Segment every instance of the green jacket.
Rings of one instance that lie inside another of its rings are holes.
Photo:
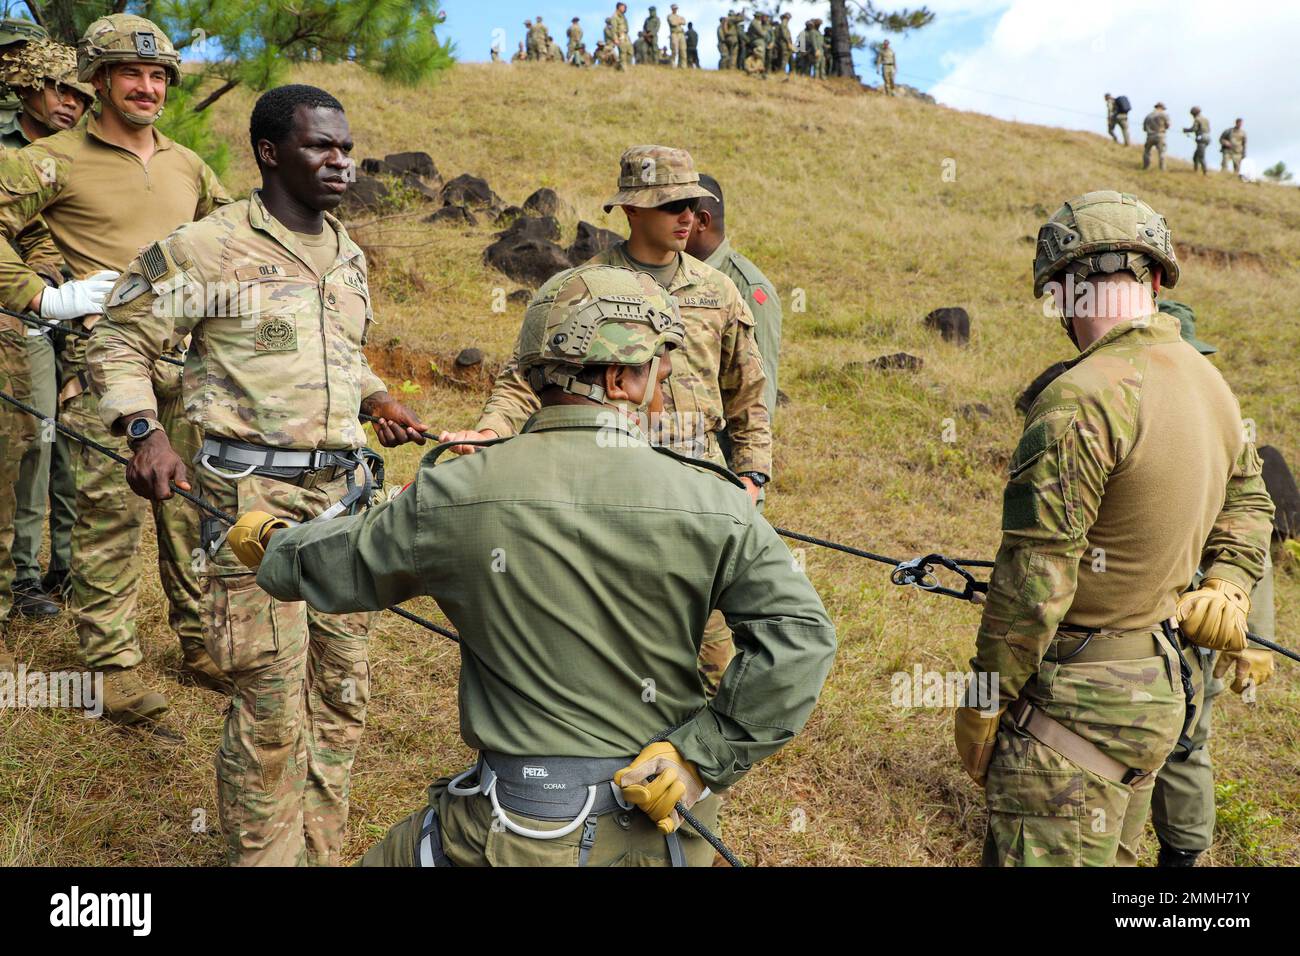
[[[755,337],[763,363],[766,382],[764,397],[770,419],[774,422],[777,400],[779,357],[783,316],[781,303],[774,286],[754,263],[733,248],[728,239],[724,239],[705,262],[732,280],[749,306],[755,320]]]
[[[793,565],[790,552],[736,484],[648,445],[638,429],[608,406],[546,406],[531,417],[519,436],[473,455],[422,466],[413,484],[394,499],[361,515],[276,532],[257,576],[262,587],[281,601],[303,600],[328,614],[387,607],[422,594],[433,596],[461,634],[460,712],[462,736],[471,747],[521,756],[632,757],[659,733],[676,726],[670,739],[714,790],[724,788],[794,737],[811,712],[834,657],[835,631],[811,583]],[[706,701],[696,670],[697,651],[709,613],[721,609],[733,631],[737,653],[713,702]]]

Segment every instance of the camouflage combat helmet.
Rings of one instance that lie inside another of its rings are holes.
[[[605,402],[604,387],[576,380],[581,368],[593,365],[641,366],[650,361],[654,373],[663,349],[681,347],[686,333],[676,302],[651,276],[615,266],[587,265],[557,274],[541,288],[528,307],[519,338],[519,367],[536,393],[551,384],[569,393]],[[648,388],[641,407],[648,405],[654,390]]]
[[[624,205],[645,208],[653,208],[682,199],[693,198],[718,198],[699,185],[699,178],[692,157],[686,150],[654,145],[632,146],[623,153],[620,162],[619,192],[602,206],[607,214],[613,207]]]
[[[1035,297],[1041,296],[1047,284],[1065,270],[1081,278],[1096,272],[1110,273],[1126,270],[1133,272],[1141,282],[1149,281],[1154,264],[1162,267],[1162,287],[1173,287],[1179,279],[1179,269],[1168,225],[1163,217],[1144,202],[1131,194],[1102,190],[1087,193],[1066,203],[1040,228],[1033,267]]]
[[[95,94],[94,88],[78,80],[76,51],[70,46],[47,39],[35,39],[18,46],[12,46],[0,52],[0,79],[11,88],[43,89],[46,80],[72,88],[93,101]]]
[[[129,14],[113,14],[97,19],[90,24],[77,45],[78,79],[88,82],[101,65],[117,63],[156,63],[166,68],[170,85],[178,85],[181,79],[179,55],[165,33],[147,18]]]
[[[6,48],[13,45],[35,40],[48,39],[48,33],[43,27],[29,20],[5,18],[0,20],[0,48]]]

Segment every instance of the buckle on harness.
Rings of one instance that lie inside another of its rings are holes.
[[[942,554],[933,553],[926,556],[900,563],[891,574],[891,583],[901,586],[912,585],[929,592],[950,596],[980,604],[984,603],[989,583],[979,581],[965,569]],[[959,575],[964,581],[964,589],[959,591],[943,586],[934,573],[934,565],[939,565]]]

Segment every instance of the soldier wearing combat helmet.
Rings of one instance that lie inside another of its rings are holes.
[[[955,733],[958,752],[966,771],[986,789],[989,819],[983,858],[988,865],[1134,865],[1157,771],[1180,744],[1186,748],[1199,701],[1182,642],[1233,651],[1244,648],[1250,589],[1263,573],[1274,509],[1262,482],[1260,457],[1246,437],[1236,399],[1216,369],[1181,338],[1177,320],[1156,311],[1156,295],[1177,283],[1180,272],[1165,219],[1133,195],[1099,190],[1068,202],[1040,229],[1034,268],[1034,294],[1052,293],[1052,306],[1081,354],[1032,402],[1003,497],[1002,538],[976,643],[975,671],[996,676],[997,697],[957,710]],[[1199,587],[1183,595],[1199,565],[1206,574]]]
[[[150,20],[117,13],[92,21],[78,45],[78,81],[92,84],[100,107],[83,122],[0,157],[0,240],[0,305],[12,310],[30,309],[50,321],[67,321],[86,332],[97,323],[114,280],[127,263],[183,223],[202,218],[228,199],[215,174],[195,153],[159,133],[152,125],[162,111],[168,86],[180,82],[179,59],[168,38]],[[88,669],[103,672],[105,717],[131,723],[157,719],[168,707],[166,697],[146,686],[135,670],[144,658],[136,633],[139,582],[138,545],[148,506],[129,494],[121,466],[104,456],[88,454],[77,461],[76,520],[72,530],[69,604],[76,617],[83,660]],[[169,606],[169,622],[181,641],[185,674],[209,687],[223,680],[203,646],[199,586],[191,553],[198,534],[197,514],[180,500],[153,507],[158,536],[158,567]],[[124,454],[130,450],[124,436],[109,434],[90,391],[84,337],[69,336],[62,358],[66,380],[59,396],[59,416],[70,427]],[[183,418],[178,368],[155,364],[151,381],[159,415],[153,426],[167,429],[173,445],[190,455],[197,451],[197,430]],[[51,288],[8,244],[37,216],[43,217],[73,279]]]
[[[488,441],[478,454],[439,462],[437,452],[427,455],[412,486],[366,515],[310,528],[277,529],[264,515],[246,515],[240,522],[256,532],[249,563],[261,562],[257,583],[278,598],[338,612],[381,608],[423,593],[434,597],[460,632],[460,734],[480,755],[470,770],[432,784],[427,801],[366,854],[362,864],[395,866],[478,865],[708,865],[714,853],[673,810],[679,799],[711,828],[717,823],[718,793],[798,734],[817,697],[834,654],[834,629],[807,578],[792,567],[790,554],[729,473],[651,446],[636,421],[662,407],[689,333],[673,297],[649,275],[606,265],[589,265],[561,273],[542,286],[528,308],[517,345],[519,370],[540,404],[514,439]],[[712,702],[706,700],[694,666],[705,621],[715,605],[732,621],[740,660]],[[479,560],[473,555],[500,545],[496,559]]]
[[[15,490],[17,511],[13,520],[14,604],[16,612],[31,618],[50,618],[60,613],[59,602],[68,573],[75,490],[69,441],[60,434],[55,441],[33,441],[22,456]],[[19,99],[22,108],[0,126],[0,146],[17,150],[36,140],[76,125],[95,99],[94,87],[78,82],[75,49],[41,37],[4,47],[0,55],[0,76]],[[55,338],[48,329],[30,328],[25,336],[31,375],[31,402],[49,420],[57,415],[58,375]],[[21,231],[16,244],[25,263],[54,286],[63,283],[63,261],[43,218],[38,217]],[[38,555],[49,502],[51,535],[49,571],[42,579]]]
[[[45,28],[29,20],[4,18],[0,20],[0,51],[19,48],[24,44],[34,39],[48,39],[48,34]],[[0,122],[9,122],[21,107],[21,103],[17,96],[0,81]]]

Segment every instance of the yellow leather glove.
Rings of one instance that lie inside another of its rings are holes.
[[[1240,694],[1244,691],[1249,680],[1256,687],[1263,685],[1273,675],[1275,664],[1273,652],[1263,648],[1248,648],[1238,651],[1227,651],[1220,653],[1215,663],[1214,674],[1215,678],[1221,678],[1231,670],[1235,671],[1230,689]]]
[[[1006,709],[1005,705],[999,708],[995,716],[989,716],[984,710],[968,707],[957,708],[955,712],[954,731],[956,747],[962,766],[977,785],[983,788],[994,751],[1000,718]]]
[[[688,809],[699,800],[705,788],[695,767],[681,755],[671,743],[662,740],[645,747],[629,766],[614,773],[613,782],[622,789],[624,798],[647,814],[665,835],[672,833],[681,824],[682,820],[674,805],[680,800]]]
[[[1224,579],[1206,578],[1199,589],[1184,594],[1177,605],[1177,616],[1182,633],[1189,641],[1200,646],[1218,650],[1238,651],[1246,647],[1247,618],[1250,610],[1249,593],[1237,585]]]
[[[264,512],[258,511],[251,511],[242,515],[228,533],[227,542],[232,552],[246,567],[255,570],[259,567],[264,555],[271,533],[278,528],[286,528],[290,526],[288,522]]]

